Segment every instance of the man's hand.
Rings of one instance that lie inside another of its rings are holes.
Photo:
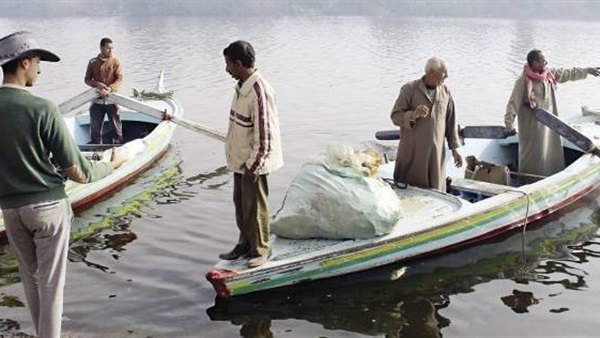
[[[596,77],[599,76],[600,76],[600,67],[589,67],[591,68],[587,68],[587,73]]]
[[[452,149],[452,155],[454,159],[454,163],[457,168],[463,167],[462,166],[462,157],[458,151],[459,150],[454,149],[453,151]]]
[[[505,135],[510,135],[508,136],[516,134],[516,131],[514,127],[510,126],[506,126],[504,130]]]
[[[99,81],[96,81],[96,86],[95,86],[98,92],[98,93],[101,98],[105,98],[108,94],[111,91],[109,87],[103,83]]]
[[[127,157],[120,151],[115,147],[112,150],[110,161],[113,167],[113,169],[116,169],[122,165],[127,159]]]
[[[429,110],[427,106],[423,105],[420,105],[416,107],[415,112],[415,116],[416,118],[427,117],[429,114]]]
[[[241,168],[244,170],[244,179],[251,180],[252,182],[256,182],[258,177],[256,174],[248,169],[244,163]]]

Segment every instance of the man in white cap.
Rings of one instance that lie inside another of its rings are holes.
[[[88,161],[80,153],[60,114],[58,107],[53,103],[30,93],[27,88],[33,86],[40,71],[40,61],[58,62],[60,58],[53,53],[38,47],[31,32],[20,31],[0,39],[0,64],[4,74],[0,92],[0,134],[4,136],[0,146],[0,205],[10,245],[19,262],[19,270],[29,308],[37,335],[41,337],[60,337],[63,306],[63,295],[70,230],[73,214],[65,192],[63,176],[55,169],[49,157],[64,169],[67,178],[80,183],[87,183],[103,178],[124,162],[123,155],[116,154],[110,163]]]

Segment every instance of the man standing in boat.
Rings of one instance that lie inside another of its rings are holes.
[[[445,62],[439,58],[433,57],[426,61],[424,77],[407,83],[403,85],[391,113],[392,122],[400,128],[400,138],[394,174],[394,181],[422,187],[446,191],[445,150],[444,140],[448,141],[448,146],[451,151],[456,167],[462,166],[462,158],[458,150],[460,145],[455,120],[455,108],[452,96],[444,81],[447,77],[447,68]]]
[[[115,155],[111,162],[91,162],[83,158],[56,105],[29,92],[27,88],[33,86],[40,71],[40,61],[58,62],[60,58],[49,51],[39,48],[31,33],[20,31],[0,39],[0,64],[4,75],[0,93],[0,133],[3,137],[0,148],[0,205],[10,245],[18,261],[20,274],[33,323],[39,337],[60,337],[63,306],[63,295],[70,230],[73,214],[66,194],[63,176],[57,172],[50,159],[50,154],[71,180],[81,183],[87,183],[103,178],[124,162],[124,155]]]
[[[234,41],[223,52],[226,64],[226,70],[237,82],[229,116],[229,125],[225,143],[225,147],[228,169],[234,173],[234,187],[233,196],[235,207],[237,225],[240,231],[238,242],[231,252],[218,255],[222,260],[233,260],[242,257],[249,257],[247,267],[256,267],[265,263],[270,253],[270,215],[268,201],[268,174],[280,168],[283,164],[278,115],[274,90],[255,67],[255,51],[247,41]]]
[[[98,89],[100,97],[91,104],[90,111],[90,122],[91,144],[102,144],[103,125],[105,115],[108,115],[108,119],[111,125],[113,134],[113,144],[123,144],[122,125],[118,106],[115,104],[107,104],[104,99],[108,93],[118,91],[123,81],[123,70],[120,62],[113,54],[113,41],[109,38],[101,38],[100,45],[100,54],[89,61],[86,72],[84,81],[89,86]]]
[[[515,117],[518,116],[519,136],[519,172],[547,176],[552,175],[564,169],[565,165],[564,154],[560,135],[538,121],[533,114],[533,109],[542,108],[547,110],[554,115],[558,115],[555,92],[557,84],[570,81],[585,79],[589,73],[594,76],[600,75],[600,70],[596,68],[578,68],[564,69],[556,68],[552,69],[548,68],[545,56],[541,50],[531,50],[527,56],[527,62],[520,77],[516,81],[510,98],[508,102],[504,119],[507,132],[514,133],[514,125]]]

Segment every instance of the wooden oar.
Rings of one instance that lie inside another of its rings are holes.
[[[70,112],[86,103],[91,101],[99,97],[99,95],[96,88],[91,88],[78,95],[64,102],[59,105],[59,108],[62,114],[66,114],[66,113]]]
[[[537,120],[577,146],[584,151],[588,152],[600,157],[600,149],[598,149],[592,140],[568,124],[563,121],[557,116],[542,108],[535,108],[533,113]]]
[[[126,107],[144,114],[164,120],[168,120],[172,122],[220,141],[225,141],[225,134],[219,131],[179,117],[167,114],[166,111],[162,111],[144,103],[127,97],[117,93],[110,93],[107,97],[107,101]]]
[[[515,134],[513,133],[506,133],[504,126],[467,126],[463,128],[459,128],[459,135],[463,138],[472,138],[495,139],[503,139]],[[400,130],[385,130],[376,132],[375,137],[379,140],[398,140],[400,137]]]

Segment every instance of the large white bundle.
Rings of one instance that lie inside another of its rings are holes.
[[[391,187],[380,179],[368,176],[369,171],[363,164],[373,162],[372,155],[355,151],[349,147],[333,147],[328,148],[326,154],[315,161],[304,164],[289,187],[281,209],[277,213],[271,225],[271,232],[279,236],[293,238],[304,238],[351,239],[368,238],[389,233],[402,215],[399,199]]]

